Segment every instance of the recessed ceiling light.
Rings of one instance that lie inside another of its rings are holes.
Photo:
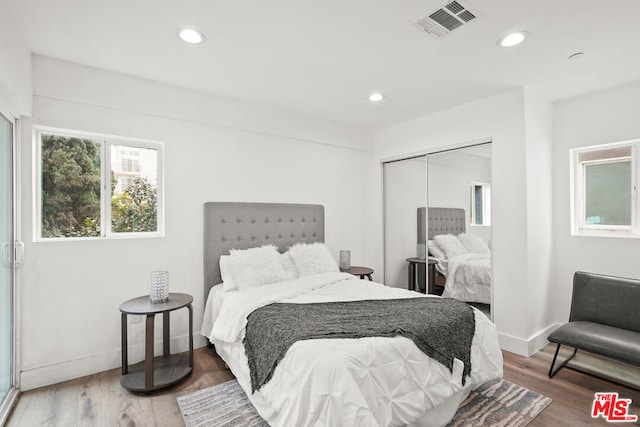
[[[528,35],[528,31],[517,31],[509,34],[505,36],[498,40],[498,45],[502,47],[511,47],[520,44]]]
[[[374,93],[369,96],[369,100],[373,102],[378,102],[383,100],[384,99],[384,95],[380,93]]]
[[[192,44],[198,44],[203,43],[206,39],[203,33],[197,30],[190,28],[184,28],[179,31],[179,37],[187,43]]]

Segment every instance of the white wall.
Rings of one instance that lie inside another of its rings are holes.
[[[462,149],[428,156],[428,206],[433,207],[444,207],[465,209],[466,232],[476,234],[489,244],[491,237],[491,226],[480,226],[470,225],[470,186],[471,182],[491,183],[491,162],[490,158],[468,154]]]
[[[572,289],[572,278],[575,271],[583,271],[627,277],[640,278],[640,238],[623,238],[571,236],[570,219],[570,170],[569,149],[640,138],[640,121],[638,117],[640,110],[640,80],[636,82],[564,101],[554,105],[553,146],[553,227],[555,262],[553,288],[553,317],[556,322],[563,323],[568,320]]]
[[[410,159],[384,164],[385,210],[385,274],[384,283],[387,285],[406,289],[408,284],[408,267],[407,258],[417,256],[417,208],[426,206],[427,187],[426,162],[424,157],[416,159]]]
[[[194,332],[199,333],[203,309],[202,204],[207,201],[238,201],[319,203],[325,205],[326,241],[337,259],[339,249],[351,248],[353,265],[372,265],[366,250],[365,195],[371,193],[367,172],[371,161],[370,136],[355,129],[227,100],[135,78],[36,56],[34,60],[34,97],[33,120],[25,122],[22,166],[25,263],[23,268],[22,329],[22,386],[27,389],[120,366],[120,303],[132,297],[148,294],[150,271],[158,269],[170,270],[170,291],[190,293],[194,296]],[[33,243],[32,162],[31,125],[40,125],[165,141],[165,198],[166,238]],[[173,350],[187,349],[186,309],[172,316]],[[132,360],[142,357],[143,328],[141,323],[130,325],[130,349]]]
[[[525,89],[515,89],[504,93],[460,106],[379,131],[374,134],[373,184],[379,183],[380,162],[387,159],[403,157],[481,141],[492,140],[492,234],[494,299],[492,308],[494,320],[498,327],[502,348],[521,354],[531,354],[533,349],[544,344],[547,330],[532,330],[529,319],[533,313],[544,309],[539,301],[530,304],[528,300],[528,289],[531,285],[526,277],[530,261],[529,254],[528,236],[534,232],[549,233],[535,228],[547,225],[528,222],[528,204],[536,203],[536,197],[551,198],[550,194],[528,195],[528,191],[535,183],[527,173],[527,144],[535,144],[535,140],[526,137],[525,118]],[[382,251],[378,250],[374,255],[377,266],[382,266]],[[378,217],[375,221],[374,230],[381,230],[382,219]],[[547,280],[534,285],[541,287],[551,286]],[[379,205],[380,200],[373,200],[373,206]],[[381,242],[381,232],[376,239]],[[539,265],[544,270],[549,266]],[[378,193],[374,187],[373,196]],[[546,318],[545,325],[551,322]]]
[[[527,185],[527,249],[528,261],[526,278],[527,282],[527,300],[534,309],[530,310],[527,317],[529,334],[533,336],[529,343],[528,353],[532,354],[546,343],[546,333],[535,335],[539,331],[547,331],[553,326],[551,308],[555,295],[552,271],[553,267],[554,241],[552,219],[552,195],[553,191],[552,162],[552,104],[525,90],[526,161]]]
[[[5,0],[0,0],[0,108],[7,111],[15,117],[31,115],[32,95],[31,62],[31,53],[27,45],[21,36],[17,26],[11,18],[11,14],[7,12],[8,7]]]

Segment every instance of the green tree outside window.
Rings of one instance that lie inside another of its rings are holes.
[[[101,222],[102,197],[101,190],[102,163],[101,154],[104,141],[42,133],[41,141],[41,238],[97,237],[105,234]],[[111,224],[111,231],[115,233],[148,232],[158,232],[158,196],[155,181],[139,174],[131,176],[116,189],[118,178],[111,172]],[[118,146],[118,148],[126,148],[131,152],[144,151],[152,154],[154,169],[157,154],[155,150],[132,147]]]

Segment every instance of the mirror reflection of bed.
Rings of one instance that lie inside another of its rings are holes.
[[[482,310],[485,314],[490,315],[491,292],[492,277],[491,272],[491,252],[485,241],[477,234],[466,232],[466,215],[464,209],[431,207],[427,208],[422,207],[417,209],[417,238],[418,246],[424,245],[429,258],[438,261],[435,265],[435,277],[428,278],[425,264],[419,266],[418,283],[420,290],[424,292],[428,288],[427,281],[435,279],[434,293],[444,297],[453,298],[466,302]]]

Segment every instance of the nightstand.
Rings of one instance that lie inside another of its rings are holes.
[[[193,369],[193,312],[192,307],[193,297],[187,294],[177,293],[170,293],[168,301],[161,303],[151,303],[149,295],[143,296],[126,301],[120,305],[121,317],[122,361],[122,370],[121,385],[126,389],[137,392],[149,392],[170,386],[180,381],[190,375]],[[141,315],[146,316],[145,360],[129,367],[128,363],[128,342],[127,315]],[[183,308],[187,308],[189,312],[189,352],[188,356],[170,353],[170,312]],[[163,322],[163,355],[154,357],[154,325],[155,315],[162,312]]]
[[[351,268],[344,270],[340,271],[344,272],[357,276],[361,279],[363,279],[367,277],[369,281],[372,281],[372,277],[371,275],[373,274],[374,270],[368,267],[354,266],[349,267]]]
[[[417,278],[419,265],[427,264],[428,270],[428,283],[426,291],[429,295],[434,293],[435,279],[435,265],[438,264],[438,261],[432,258],[407,258],[407,262],[409,263],[408,270],[408,290],[416,290]]]

